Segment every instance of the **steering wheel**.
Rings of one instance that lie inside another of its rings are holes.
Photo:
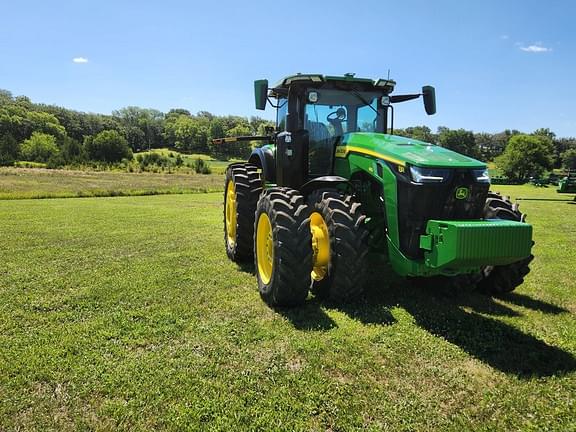
[[[342,106],[335,111],[330,113],[327,117],[327,121],[331,123],[336,122],[342,122],[346,120],[347,115],[346,111]]]

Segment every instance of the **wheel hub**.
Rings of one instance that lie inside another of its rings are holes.
[[[237,223],[236,218],[236,196],[235,189],[233,181],[229,181],[227,186],[226,195],[225,224],[226,222],[226,237],[229,247],[234,247],[236,240],[236,227]]]
[[[327,226],[321,214],[317,212],[313,212],[310,217],[310,228],[312,236],[313,262],[313,269],[311,273],[312,278],[317,281],[321,280],[326,276],[330,259],[330,240]]]
[[[270,282],[272,274],[274,258],[274,249],[273,234],[270,219],[266,213],[261,213],[258,219],[256,237],[256,249],[258,273],[260,278],[264,284],[268,284]]]

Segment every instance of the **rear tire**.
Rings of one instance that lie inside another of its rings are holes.
[[[525,276],[530,272],[529,263],[535,258],[531,254],[530,256],[517,262],[511,264],[499,266],[487,266],[482,269],[480,275],[477,285],[477,290],[488,295],[496,296],[511,292],[517,287],[523,283]],[[487,198],[484,211],[484,217],[488,219],[506,219],[521,222],[525,222],[525,214],[520,212],[516,203],[512,203],[509,198],[496,193],[490,192]]]
[[[352,196],[342,194],[334,190],[319,190],[309,196],[309,205],[311,214],[317,213],[321,216],[327,227],[330,248],[329,252],[330,256],[325,271],[315,272],[312,276],[311,290],[316,296],[340,303],[344,303],[352,301],[363,293],[367,272],[366,258],[368,251],[368,232],[364,225],[365,217],[362,212],[360,204],[355,201]],[[325,273],[320,280],[316,280],[314,276]],[[314,257],[319,253],[315,251]]]
[[[224,195],[224,239],[227,256],[234,262],[245,262],[253,259],[254,216],[258,199],[262,189],[262,181],[257,166],[249,164],[235,164],[228,166],[226,171]]]
[[[308,210],[303,197],[297,191],[287,188],[272,188],[265,191],[258,201],[255,218],[254,236],[255,266],[260,294],[263,300],[271,306],[295,306],[303,303],[307,299],[312,263],[311,236],[309,227]]]

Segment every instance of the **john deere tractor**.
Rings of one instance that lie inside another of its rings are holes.
[[[266,80],[254,81],[256,109],[264,109],[268,102],[277,110],[276,126],[267,136],[228,138],[221,141],[262,139],[263,145],[255,149],[246,163],[233,163],[226,170],[224,205],[225,248],[229,259],[238,262],[254,260],[261,297],[271,306],[293,306],[303,303],[310,293],[339,302],[351,301],[362,293],[367,274],[382,270],[366,266],[369,251],[385,255],[394,271],[401,276],[419,278],[443,275],[449,280],[462,280],[491,295],[510,292],[523,282],[531,261],[532,229],[516,205],[507,198],[489,191],[490,181],[485,163],[436,145],[392,134],[395,104],[422,97],[427,115],[436,113],[435,89],[429,86],[423,87],[421,93],[392,95],[396,83],[390,79],[363,79],[350,74],[342,76],[326,76],[314,74],[297,74],[283,79],[271,88]]]

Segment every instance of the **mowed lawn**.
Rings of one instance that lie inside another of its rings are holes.
[[[240,267],[225,258],[222,236],[222,199],[219,193],[187,195],[0,201],[0,430],[331,430],[576,430],[576,249],[576,206],[566,201],[522,201],[521,206],[535,230],[535,261],[524,285],[503,299],[492,299],[469,292],[450,292],[438,283],[425,287],[395,278],[378,257],[372,257],[369,291],[361,302],[344,307],[320,303],[310,298],[305,306],[291,310],[272,310],[260,300],[250,265]],[[497,186],[512,196],[567,199],[550,188]]]

